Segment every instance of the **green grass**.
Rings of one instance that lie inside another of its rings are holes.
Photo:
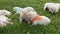
[[[0,9],[5,9],[11,11],[12,14],[11,17],[8,17],[13,20],[11,21],[15,24],[11,25],[8,25],[4,27],[0,27],[0,34],[27,34],[28,31],[29,33],[30,34],[60,34],[60,9],[58,13],[54,14],[52,14],[47,11],[44,12],[43,9],[44,4],[47,2],[56,2],[60,3],[60,0],[0,0]],[[14,15],[13,7],[16,7],[14,6],[18,6],[23,8],[29,6],[33,7],[37,12],[39,15],[43,15],[49,17],[51,19],[51,23],[47,26],[35,25],[37,26],[31,27],[30,26],[30,25],[24,22],[22,23],[19,22],[19,15]]]

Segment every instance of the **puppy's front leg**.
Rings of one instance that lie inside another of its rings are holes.
[[[8,18],[7,20],[10,21],[12,20]]]
[[[30,21],[27,17],[28,24],[30,24]]]
[[[28,21],[28,24],[30,24],[30,21]]]
[[[7,17],[5,18],[9,21],[10,21],[12,20]]]
[[[22,16],[20,14],[20,18],[19,19],[21,23],[22,21]]]
[[[46,10],[45,6],[44,8],[44,12]]]

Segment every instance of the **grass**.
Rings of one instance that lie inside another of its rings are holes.
[[[11,25],[8,25],[4,27],[0,27],[0,34],[27,34],[28,31],[29,33],[30,34],[60,34],[60,9],[58,13],[54,14],[52,14],[47,11],[44,12],[43,9],[44,4],[47,2],[56,2],[60,3],[60,0],[0,0],[0,9],[5,9],[11,11],[12,14],[11,17],[8,17],[13,20],[11,21],[15,24]],[[35,25],[37,26],[31,27],[30,26],[30,25],[24,22],[22,23],[19,22],[19,15],[14,15],[14,11],[13,10],[12,11],[13,7],[17,6],[18,6],[23,8],[29,6],[33,7],[37,12],[39,15],[43,15],[46,16],[51,19],[51,23],[47,26]]]

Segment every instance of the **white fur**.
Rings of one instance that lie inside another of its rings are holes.
[[[11,12],[6,10],[0,10],[0,15],[5,15],[10,16],[11,14]]]
[[[24,20],[29,21],[29,20],[26,15],[25,17],[23,14],[24,12],[27,16],[27,13],[33,11],[31,12],[35,12],[33,7],[27,7],[25,8],[24,8],[22,12],[23,12],[20,16],[20,21],[22,21],[22,19],[26,19]]]
[[[0,18],[0,26],[6,26],[6,24],[9,24],[11,20],[12,19],[10,19],[7,17],[3,15],[1,15]]]
[[[14,7],[13,10],[14,12],[15,10],[16,14],[20,14],[20,15],[19,19],[21,23],[24,18],[27,22],[28,21],[27,16],[24,15],[25,13],[26,14],[31,11],[34,11],[34,8],[30,7],[27,7],[23,9],[23,8],[18,7]],[[23,14],[23,13],[24,13],[24,14]]]
[[[13,11],[15,11],[15,14],[20,14],[19,20],[21,23],[24,18],[25,20],[25,15],[24,17],[23,13],[27,12],[23,10],[25,9],[19,7],[15,7],[14,6]]]
[[[38,24],[43,25],[44,25],[44,26],[49,24],[50,23],[50,19],[45,16],[39,16],[42,17],[42,20],[34,21],[35,24],[32,25]]]
[[[50,19],[45,16],[39,16],[43,19],[41,20],[37,20],[33,22],[32,26],[34,25],[41,24],[39,25],[44,25],[44,26],[49,24],[50,23]],[[28,20],[29,18],[31,22],[35,16],[38,15],[36,12],[29,12],[28,15]]]
[[[26,13],[27,13],[27,11],[23,9],[22,13],[20,14],[20,18],[19,19],[21,23],[24,18],[26,22],[28,19],[27,19],[27,16],[26,16],[27,14]],[[24,14],[26,14],[25,16]],[[23,14],[23,13],[25,13]]]
[[[14,6],[13,11],[15,11],[15,14],[21,14],[21,13],[23,10],[24,9],[19,7],[15,7]]]
[[[24,8],[27,12],[34,11],[34,8],[32,7],[28,7]]]
[[[55,4],[53,3],[45,3],[44,8],[44,12],[46,9],[46,8],[50,7],[48,6]]]
[[[58,12],[59,8],[60,10],[60,4],[58,3],[45,3],[44,7],[44,11],[45,11],[47,7],[51,13],[55,13]]]

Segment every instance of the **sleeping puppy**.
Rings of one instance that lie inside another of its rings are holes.
[[[7,17],[3,15],[1,15],[0,18],[0,26],[6,26],[8,24],[14,24],[10,22],[12,20]]]
[[[11,14],[11,12],[6,10],[0,10],[0,15],[5,15],[10,16]]]
[[[32,21],[32,25],[31,26],[39,24],[41,25],[45,25],[44,26],[49,24],[50,23],[50,19],[45,16],[40,16],[35,12],[31,12],[27,13],[28,18],[27,16],[27,18],[31,21]]]

